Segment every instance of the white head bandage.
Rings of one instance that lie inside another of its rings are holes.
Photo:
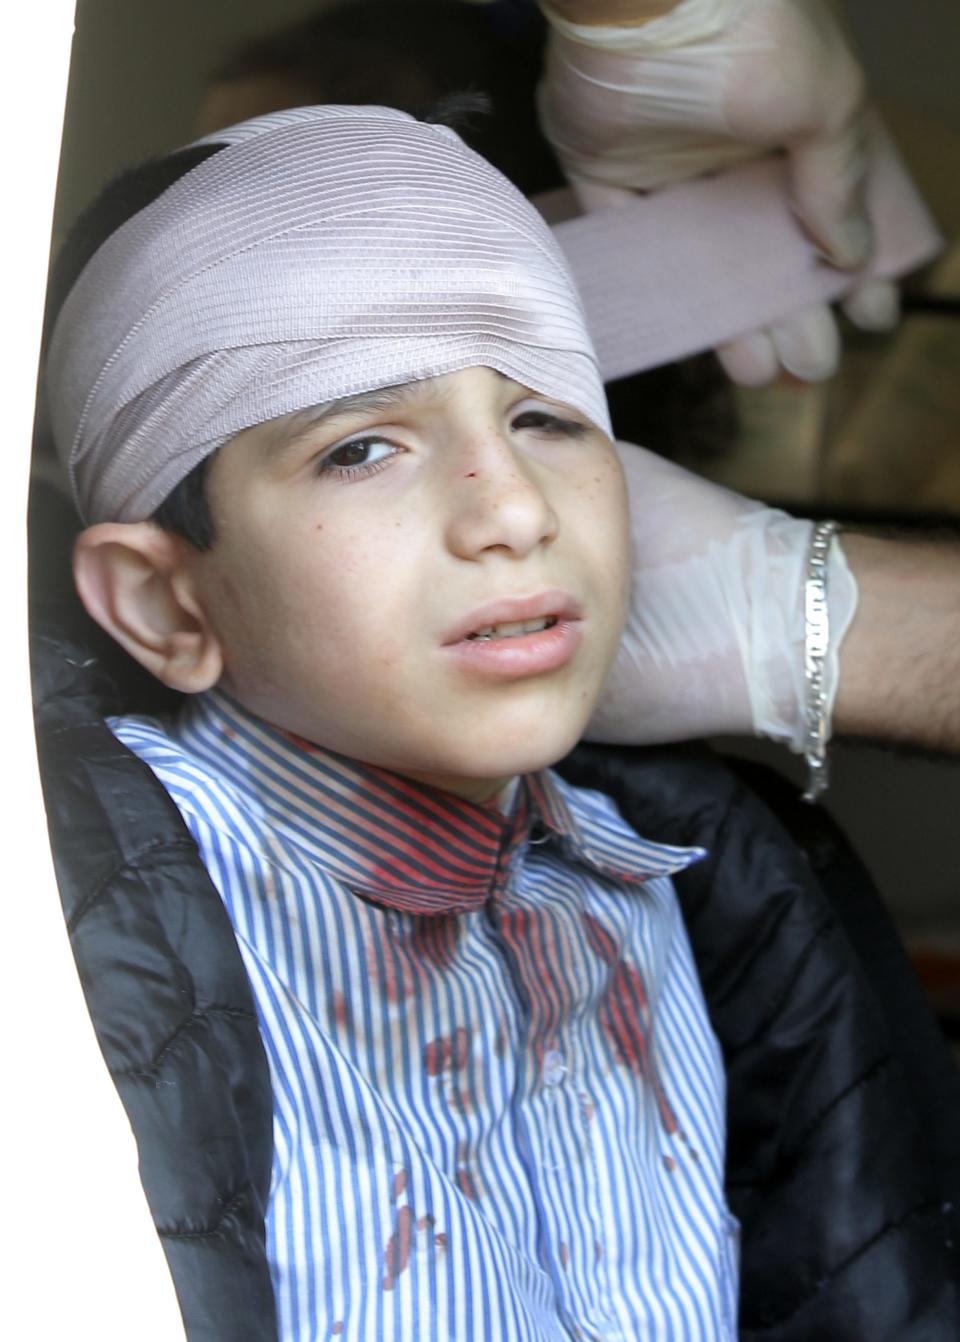
[[[605,396],[577,293],[552,233],[518,191],[451,131],[385,108],[313,107],[262,116],[199,143],[227,143],[117,230],[86,265],[57,318],[49,353],[47,377],[54,434],[85,521],[146,519],[194,466],[241,430],[283,414],[341,397],[479,365],[489,366],[542,394],[571,405],[609,431]]]

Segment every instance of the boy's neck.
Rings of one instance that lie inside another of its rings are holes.
[[[515,804],[520,775],[498,779],[451,779],[398,769],[346,755],[339,756],[363,768],[373,768],[424,787],[447,793],[482,808],[510,815]],[[234,709],[308,752],[321,752],[335,757],[338,753],[320,743],[312,741],[268,720],[243,704],[228,691],[219,687],[206,692],[206,697],[226,702]]]

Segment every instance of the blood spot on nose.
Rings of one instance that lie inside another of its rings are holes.
[[[464,479],[471,479],[476,478],[478,473],[475,471],[470,471],[465,474]]]

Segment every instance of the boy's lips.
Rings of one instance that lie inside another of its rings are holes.
[[[525,597],[507,597],[484,603],[456,623],[443,638],[442,644],[463,668],[480,674],[511,679],[543,674],[559,669],[571,659],[579,646],[582,636],[583,609],[581,603],[569,594],[558,590],[551,590]],[[535,626],[529,630],[521,629],[524,624]]]
[[[559,590],[549,590],[530,596],[506,597],[489,601],[476,608],[456,623],[442,638],[443,646],[450,646],[495,626],[546,619],[561,623],[581,620],[583,616],[582,604],[569,594]]]

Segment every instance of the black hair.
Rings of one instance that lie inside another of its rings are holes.
[[[215,452],[197,464],[171,491],[151,516],[151,521],[164,530],[177,535],[186,540],[198,551],[205,552],[211,550],[216,538],[215,526],[210,506],[206,486],[208,470],[216,454]]]

